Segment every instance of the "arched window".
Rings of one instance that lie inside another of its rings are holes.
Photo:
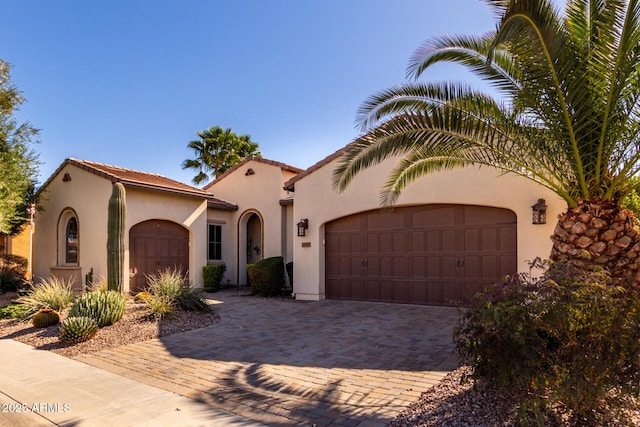
[[[65,250],[65,264],[78,264],[78,223],[76,217],[72,216],[67,222],[66,226],[66,230],[65,237],[66,235]]]
[[[58,266],[79,266],[79,223],[78,218],[74,210],[70,208],[66,208],[61,214],[58,224],[58,229],[57,233],[58,239],[57,245],[58,249],[57,262]]]

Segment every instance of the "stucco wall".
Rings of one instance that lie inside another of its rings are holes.
[[[249,161],[219,181],[212,184],[208,189],[215,197],[230,201],[238,206],[238,210],[232,213],[231,223],[233,229],[230,246],[223,242],[224,248],[234,248],[232,265],[227,263],[227,273],[232,283],[246,285],[246,222],[249,215],[255,213],[262,218],[262,237],[261,258],[277,256],[287,257],[283,250],[287,243],[286,235],[283,231],[283,216],[286,212],[278,201],[287,195],[282,187],[285,181],[293,177],[293,173],[285,171],[278,166],[257,161]],[[246,174],[249,169],[253,170],[254,174]]]
[[[434,174],[421,178],[405,190],[397,202],[397,206],[403,206],[435,203],[481,205],[510,209],[517,214],[518,250],[518,268],[522,271],[528,271],[527,261],[538,257],[547,258],[551,248],[550,236],[555,226],[557,215],[566,208],[566,204],[552,192],[526,179],[512,175],[502,175],[492,168],[469,167]],[[337,163],[336,159],[295,183],[294,219],[309,218],[309,228],[305,237],[294,237],[294,289],[298,299],[316,300],[324,298],[324,227],[326,223],[338,218],[356,213],[379,208],[379,193],[396,160],[391,159],[358,175],[344,193],[338,194],[331,186],[333,171]],[[540,197],[547,200],[547,225],[532,225],[532,207]]]
[[[59,275],[65,276],[65,271],[74,276],[78,287],[84,286],[84,277],[93,267],[95,279],[106,276],[107,208],[112,186],[110,181],[68,164],[53,179],[42,194],[40,205],[45,211],[38,211],[35,216],[36,230],[34,237],[34,279],[45,278],[51,275],[53,267],[60,267],[58,260],[58,242],[57,235],[59,218],[65,209],[70,208],[77,214],[79,234],[79,268],[65,267],[56,270]],[[71,180],[63,183],[63,176],[68,173]]]

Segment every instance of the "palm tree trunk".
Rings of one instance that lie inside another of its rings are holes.
[[[557,262],[563,262],[581,268],[592,266],[602,266],[610,273],[614,284],[632,288],[640,289],[639,277],[640,269],[640,231],[636,217],[633,212],[614,203],[592,199],[590,200],[581,200],[576,208],[570,209],[559,216],[558,223],[552,236],[553,246],[550,259]]]

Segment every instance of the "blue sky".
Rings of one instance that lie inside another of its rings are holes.
[[[12,79],[27,99],[17,116],[41,130],[41,143],[35,146],[42,162],[40,182],[46,180],[65,158],[72,157],[157,173],[188,183],[196,172],[182,170],[181,161],[194,155],[186,146],[199,130],[215,125],[232,128],[235,132],[250,134],[266,158],[305,168],[350,142],[359,133],[353,122],[359,105],[370,95],[382,89],[405,81],[405,68],[412,53],[425,39],[447,33],[481,34],[494,28],[494,21],[486,5],[476,0],[105,0],[82,1],[4,0],[2,6],[3,19],[0,28],[0,57],[13,65]],[[425,78],[436,80],[470,80],[470,76],[455,66],[432,69]]]

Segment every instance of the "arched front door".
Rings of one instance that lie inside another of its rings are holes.
[[[188,276],[189,270],[189,233],[187,229],[176,223],[164,220],[148,220],[140,223],[132,227],[129,234],[130,260],[129,268],[130,272],[130,291],[137,292],[145,289],[147,282],[146,276],[157,273],[166,269],[176,269]]]
[[[239,244],[238,249],[239,271],[238,283],[243,284],[247,283],[246,265],[256,263],[264,258],[263,223],[263,219],[257,211],[251,210],[243,214],[238,224],[238,238]]]

